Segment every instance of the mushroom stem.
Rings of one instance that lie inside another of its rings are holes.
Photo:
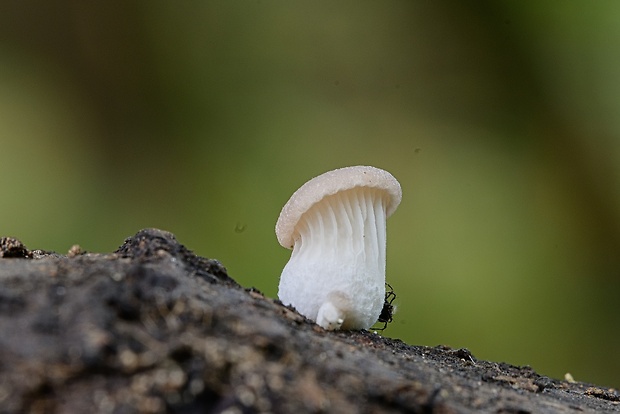
[[[367,329],[376,322],[382,309],[385,292],[386,238],[386,213],[388,198],[385,192],[372,188],[355,188],[327,196],[323,201],[312,206],[301,218],[297,227],[292,255],[282,272],[278,296],[285,303],[292,303],[299,312],[314,320],[325,329]],[[300,289],[303,293],[300,299]]]

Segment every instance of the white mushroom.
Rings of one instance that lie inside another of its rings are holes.
[[[402,195],[400,184],[389,172],[370,166],[353,166],[330,171],[307,182],[294,193],[282,210],[276,225],[276,234],[279,242],[283,247],[294,250],[281,275],[278,296],[283,303],[294,306],[299,312],[326,329],[368,329],[377,321],[383,306],[385,291],[386,237],[386,220],[395,210],[401,201]]]

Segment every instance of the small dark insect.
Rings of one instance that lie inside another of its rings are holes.
[[[376,323],[382,323],[384,324],[382,328],[376,328],[375,330],[383,331],[387,328],[387,324],[392,322],[393,318],[394,308],[393,301],[397,298],[391,285],[386,282],[386,290],[383,307],[379,317]]]

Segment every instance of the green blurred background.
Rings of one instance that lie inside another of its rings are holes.
[[[402,204],[388,222],[388,279],[397,293],[398,312],[385,334],[416,345],[467,347],[476,357],[533,367],[543,374],[560,378],[569,371],[576,379],[620,388],[620,253],[620,2],[614,1],[291,1],[110,1],[104,2],[13,0],[0,2],[0,165],[3,181],[0,203],[0,234],[18,237],[29,247],[65,252],[76,242],[89,251],[110,252],[142,227],[165,228],[199,255],[219,259],[242,285],[276,296],[279,274],[291,253],[277,244],[273,229],[280,210],[294,190],[311,177],[337,167],[365,164],[387,169],[400,180],[404,194]]]

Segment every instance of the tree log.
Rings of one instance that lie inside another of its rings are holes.
[[[128,239],[116,252],[109,254],[84,253],[75,245],[67,255],[27,249],[17,239],[0,239],[0,410],[4,413],[208,413],[303,413],[307,412],[366,413],[557,413],[620,412],[620,392],[585,383],[560,381],[537,374],[532,368],[478,360],[466,349],[414,346],[367,331],[325,331],[287,306],[251,288],[246,290],[229,277],[220,262],[195,256],[168,232],[149,228]]]

